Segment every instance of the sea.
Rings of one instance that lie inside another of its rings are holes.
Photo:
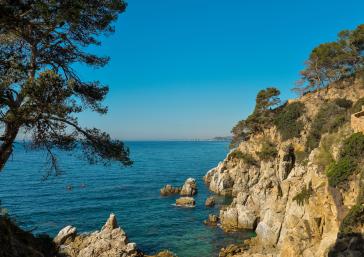
[[[135,242],[142,251],[152,254],[165,249],[172,251],[180,257],[217,257],[221,248],[232,243],[238,243],[255,235],[250,231],[241,231],[233,233],[224,233],[220,227],[210,227],[202,224],[210,213],[218,214],[219,208],[230,203],[231,198],[217,197],[217,205],[213,208],[206,208],[204,204],[207,197],[212,194],[203,182],[203,175],[225,158],[229,149],[227,141],[136,141],[126,143],[130,149],[133,166],[126,168],[116,163],[108,165],[98,164],[89,164],[77,151],[73,154],[57,151],[60,174],[50,173],[46,151],[38,150],[31,150],[21,142],[16,143],[14,151],[4,170],[0,174],[0,196],[1,206],[23,229],[31,231],[36,234],[46,233],[53,237],[66,225],[76,226],[79,233],[99,230],[106,221],[110,213],[116,213],[118,224],[127,233],[130,242]],[[181,186],[188,177],[196,178],[199,193],[195,196],[196,208],[181,208],[173,205],[177,196],[161,197],[158,191],[166,184]]]

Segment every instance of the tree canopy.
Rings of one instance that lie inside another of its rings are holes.
[[[305,69],[301,71],[301,78],[298,82],[294,90],[300,93],[304,93],[318,89],[327,87],[332,83],[346,77],[352,76],[358,71],[364,69],[364,24],[359,26],[353,30],[346,30],[339,32],[337,41],[321,44],[312,50],[308,60],[307,59]]]
[[[56,157],[51,149],[58,148],[69,151],[80,145],[84,154],[91,163],[117,161],[124,165],[131,165],[128,148],[120,141],[111,139],[110,135],[95,128],[83,128],[78,123],[77,114],[88,109],[100,114],[107,114],[107,108],[102,103],[108,92],[108,87],[97,81],[82,81],[74,68],[72,64],[79,63],[98,68],[108,64],[109,58],[104,56],[98,56],[86,51],[89,45],[101,45],[99,39],[101,35],[108,35],[114,31],[113,23],[120,13],[124,12],[126,5],[122,0],[23,0],[3,0],[0,4],[0,171],[2,170],[12,152],[14,142],[20,130],[31,138],[31,144],[33,148],[42,148],[48,151],[52,167],[57,168]]]
[[[280,97],[279,99],[280,91],[276,88],[270,87],[259,91],[256,97],[256,104],[253,113],[244,120],[239,121],[234,127],[231,131],[233,135],[231,143],[231,147],[235,146],[240,142],[248,139],[250,135],[255,133],[262,132],[264,128],[272,124],[274,114],[273,110],[278,107],[281,102]]]

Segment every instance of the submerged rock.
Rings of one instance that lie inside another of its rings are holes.
[[[193,178],[188,178],[185,182],[181,190],[180,195],[183,196],[195,196],[193,195],[197,194],[197,189],[196,180]]]
[[[211,196],[207,198],[205,202],[205,206],[208,207],[213,207],[215,204],[215,200],[213,196]]]
[[[176,200],[176,206],[187,207],[194,207],[195,205],[195,201],[193,197],[181,197],[177,199]]]
[[[154,257],[176,257],[178,256],[173,253],[167,250],[163,250],[165,251],[162,251],[155,255]]]
[[[239,246],[232,244],[231,244],[226,247],[227,248],[222,248],[219,254],[219,257],[227,257],[236,256],[234,255],[238,254],[242,252],[242,250]]]
[[[160,195],[164,196],[168,196],[176,194],[179,194],[181,190],[181,188],[179,187],[173,187],[172,185],[168,184],[166,185],[162,188],[160,190]]]

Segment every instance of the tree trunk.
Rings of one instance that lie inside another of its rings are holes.
[[[19,131],[19,127],[17,124],[11,123],[7,123],[9,124],[6,124],[5,132],[3,140],[2,139],[3,143],[0,146],[0,172],[2,171],[13,150],[13,144]]]

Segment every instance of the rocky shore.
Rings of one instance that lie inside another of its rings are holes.
[[[220,210],[219,218],[222,228],[226,231],[233,231],[243,229],[255,230],[257,236],[244,242],[244,246],[232,246],[222,249],[220,256],[248,257],[308,257],[341,256],[364,256],[360,243],[362,239],[364,220],[350,220],[357,223],[356,234],[352,236],[346,235],[345,239],[340,239],[344,219],[352,208],[357,205],[363,183],[360,174],[350,177],[345,187],[337,188],[330,186],[328,177],[323,168],[323,154],[329,155],[337,161],[343,140],[349,137],[354,132],[348,121],[338,131],[329,135],[323,135],[319,146],[303,158],[298,154],[302,154],[310,130],[311,122],[323,104],[339,98],[350,100],[354,103],[364,96],[364,90],[361,78],[357,80],[346,85],[333,85],[328,92],[319,96],[320,92],[316,93],[311,93],[291,102],[299,102],[305,105],[306,111],[300,118],[305,126],[300,136],[284,141],[276,127],[271,127],[263,132],[252,136],[230,152],[225,159],[205,175],[204,180],[209,189],[216,194],[234,197],[232,203]],[[261,158],[262,145],[267,141],[274,142],[277,151],[268,158]],[[330,141],[330,148],[326,146]]]

